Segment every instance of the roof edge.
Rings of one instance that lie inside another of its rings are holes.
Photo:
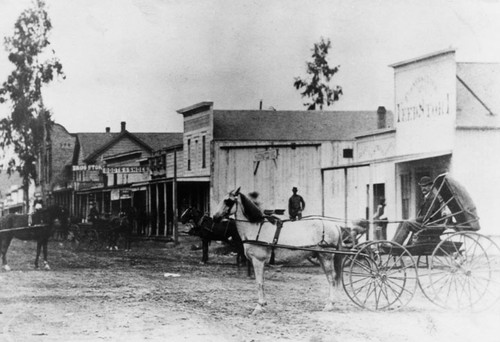
[[[153,151],[152,147],[147,144],[132,133],[128,132],[130,131],[125,130],[106,143],[86,157],[86,158],[82,161],[86,163],[93,160],[97,156],[112,146],[125,136],[126,136],[133,140],[140,145],[144,147],[149,151],[151,152]]]
[[[388,65],[390,66],[388,67],[397,68],[410,64],[423,61],[426,60],[440,56],[449,54],[453,54],[456,52],[456,48],[451,47],[449,48],[424,55],[410,59],[399,62],[392,64]]]
[[[194,111],[203,107],[207,107],[207,106],[211,108],[213,107],[213,101],[205,101],[177,110],[177,113],[184,115],[188,114],[193,111]]]
[[[392,127],[387,127],[389,128],[382,128],[380,129],[363,132],[364,133],[355,136],[356,139],[372,136],[382,135],[396,132],[396,128]]]

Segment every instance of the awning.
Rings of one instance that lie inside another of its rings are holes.
[[[364,167],[368,166],[372,164],[386,163],[387,162],[402,163],[419,160],[427,159],[444,156],[451,155],[453,151],[449,150],[444,151],[440,151],[427,153],[421,153],[411,154],[399,156],[395,156],[384,158],[363,161],[347,164],[337,165],[339,166],[324,167],[321,169],[322,171],[331,170],[351,168]]]
[[[148,181],[144,181],[142,182],[133,183],[130,185],[130,189],[134,192],[139,191],[145,191],[147,190],[147,186],[149,183]]]
[[[452,155],[452,150],[448,150],[446,151],[435,152],[425,153],[411,154],[402,156],[398,156],[394,161],[397,163],[402,163],[414,161],[419,160],[427,159]]]
[[[104,193],[105,192],[109,192],[110,190],[111,189],[106,189],[100,188],[98,189],[89,189],[76,191],[76,194],[79,195],[83,195],[95,193],[100,193],[100,192]]]
[[[177,182],[210,182],[210,176],[203,176],[199,177],[181,177],[177,178]]]
[[[209,183],[210,181],[210,177],[208,176],[203,176],[199,177],[178,177],[175,181],[184,183],[189,182],[205,182]],[[149,180],[149,184],[168,183],[172,183],[174,182],[174,178],[162,178],[160,179],[154,179],[150,181]]]

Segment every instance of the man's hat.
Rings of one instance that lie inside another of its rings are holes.
[[[292,190],[293,191],[298,191],[297,187],[293,187]]]
[[[418,184],[418,185],[423,186],[429,185],[433,183],[433,182],[430,177],[425,176],[423,177],[422,177]]]
[[[252,191],[254,192],[250,192],[248,195],[253,198],[255,198],[259,197],[259,193],[256,191]]]

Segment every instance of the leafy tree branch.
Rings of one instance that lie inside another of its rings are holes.
[[[311,77],[304,79],[299,77],[295,77],[294,86],[297,90],[301,89],[301,96],[309,99],[309,102],[304,103],[308,110],[323,109],[323,106],[331,106],[336,100],[337,102],[343,93],[341,86],[330,86],[330,82],[332,78],[339,70],[340,66],[330,67],[327,60],[328,52],[331,47],[331,43],[329,39],[321,38],[320,43],[315,43],[312,52],[312,60],[306,63],[307,68],[306,73]]]

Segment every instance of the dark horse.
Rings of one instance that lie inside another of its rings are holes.
[[[110,227],[110,232],[108,244],[108,249],[118,249],[118,241],[121,236],[124,240],[124,246],[125,251],[130,250],[131,246],[131,240],[133,227],[132,222],[130,215],[124,212],[120,212],[118,216],[111,219],[109,223]]]
[[[35,262],[35,268],[39,268],[39,256],[43,247],[43,263],[46,270],[50,269],[47,259],[47,249],[48,241],[56,229],[66,232],[68,227],[69,216],[67,210],[58,206],[50,206],[32,214],[32,222],[33,226],[29,228],[29,215],[25,214],[10,214],[0,218],[0,253],[2,257],[2,266],[7,271],[11,270],[7,263],[6,255],[12,239],[15,238],[22,240],[37,241],[37,250]]]
[[[218,223],[214,223],[212,218],[195,208],[191,207],[183,212],[179,220],[184,224],[191,222],[192,226],[188,234],[198,236],[202,239],[202,263],[208,263],[208,252],[210,241],[222,241],[227,242],[235,248],[237,253],[237,265],[246,264],[246,260],[243,249],[243,244],[236,228],[234,220],[225,220]]]

